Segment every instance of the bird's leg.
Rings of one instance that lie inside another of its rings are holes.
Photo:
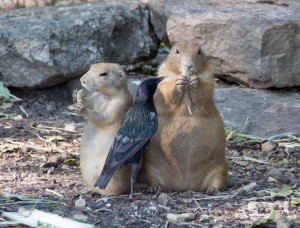
[[[133,198],[134,184],[136,182],[138,173],[141,167],[141,162],[137,162],[139,163],[133,163],[131,166],[131,192],[129,197],[132,201]]]
[[[133,198],[133,194],[134,186],[135,180],[134,182],[133,178],[131,178],[131,192],[129,198],[131,201]]]

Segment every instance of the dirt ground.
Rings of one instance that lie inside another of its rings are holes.
[[[291,200],[299,198],[300,174],[299,170],[300,160],[300,147],[283,147],[263,148],[261,143],[239,142],[227,142],[226,154],[229,165],[229,173],[228,188],[220,193],[210,194],[198,192],[153,192],[148,188],[140,188],[136,189],[133,202],[129,200],[127,195],[106,197],[89,192],[85,187],[80,174],[79,163],[79,143],[85,122],[81,117],[73,115],[68,111],[67,107],[72,104],[71,93],[64,84],[50,89],[25,91],[15,89],[10,92],[24,100],[14,103],[13,107],[1,111],[0,122],[0,211],[17,211],[21,207],[38,209],[71,218],[75,215],[84,215],[85,222],[101,227],[245,227],[276,213],[275,221],[271,219],[260,227],[283,227],[288,224],[294,227],[300,227],[300,206],[292,204]],[[181,220],[177,223],[167,218],[171,213],[179,214],[190,213],[191,218],[185,221]],[[31,201],[25,201],[19,199],[12,194],[24,196],[37,196],[41,200]],[[280,192],[275,193],[274,189],[283,187],[290,188],[287,194]],[[82,207],[74,206],[78,199],[86,200],[86,205]],[[0,223],[9,220],[0,215]]]

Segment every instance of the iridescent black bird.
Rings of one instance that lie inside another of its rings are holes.
[[[164,77],[157,77],[151,78],[142,81],[137,90],[136,95],[136,99],[132,107],[127,112],[121,122],[121,125],[116,135],[107,157],[107,158],[100,176],[94,186],[102,189],[106,187],[111,178],[119,167],[127,164],[131,164],[131,192],[130,197],[132,200],[133,192],[133,186],[136,181],[140,166],[140,161],[154,133],[156,132],[158,124],[157,113],[154,105],[153,96],[156,90],[158,83],[164,79]]]

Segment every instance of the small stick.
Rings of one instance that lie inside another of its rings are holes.
[[[46,190],[45,188],[45,191],[51,193],[60,197],[60,198],[64,198],[62,195],[57,192],[54,191],[47,188]]]
[[[20,106],[21,111],[25,114],[28,119],[29,115],[24,108],[20,105],[19,108]]]

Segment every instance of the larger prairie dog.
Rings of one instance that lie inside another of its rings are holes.
[[[169,76],[164,81],[160,83],[156,91],[154,98],[155,105],[157,110],[159,123],[157,132],[153,137],[143,160],[143,166],[141,174],[141,179],[145,178],[148,184],[154,186],[160,186],[177,191],[183,191],[187,190],[196,191],[217,191],[226,187],[227,179],[227,162],[225,156],[225,135],[223,122],[214,104],[213,99],[214,80],[213,75],[210,71],[204,54],[197,42],[192,40],[179,42],[174,45],[165,61],[162,63],[158,71],[158,76]],[[187,106],[187,102],[185,98],[185,93],[188,93],[192,112],[190,113]]]
[[[102,170],[110,148],[120,124],[122,118],[132,104],[132,99],[127,87],[127,76],[119,64],[102,63],[92,65],[87,73],[82,76],[80,80],[82,85],[89,91],[90,95],[86,96],[81,89],[78,93],[77,98],[78,102],[75,106],[75,111],[84,117],[88,122],[85,127],[80,146],[80,163],[81,171],[84,181],[88,187],[94,191],[104,194],[119,194],[130,190],[130,167],[122,167],[116,172],[105,189],[93,188],[96,181]]]

